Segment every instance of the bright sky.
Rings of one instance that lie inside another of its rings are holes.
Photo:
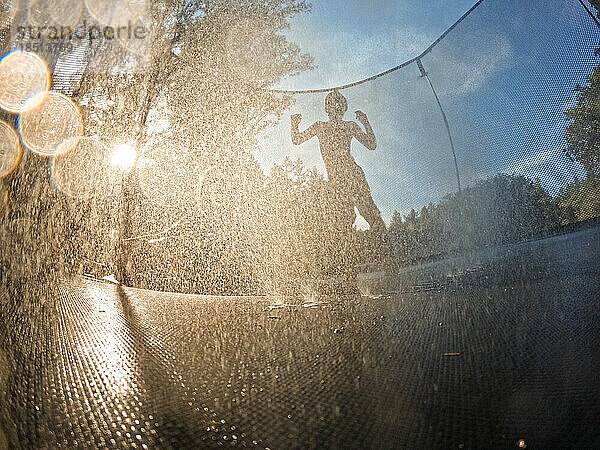
[[[449,119],[455,141],[463,186],[499,172],[515,172],[539,179],[553,192],[583,171],[562,154],[566,124],[563,111],[575,101],[574,87],[585,82],[585,76],[598,61],[592,53],[600,38],[600,33],[576,0],[565,0],[540,3],[533,0],[486,0],[423,60]],[[430,201],[437,202],[456,187],[451,152],[442,119],[430,89],[414,64],[378,80],[343,92],[350,102],[346,120],[354,120],[354,110],[361,109],[368,115],[378,140],[378,148],[373,153],[353,143],[352,154],[365,171],[375,200],[388,222],[394,209],[406,214],[411,208],[419,209]],[[326,0],[313,2],[313,12],[295,19],[287,36],[315,58],[316,69],[282,81],[278,87],[296,89],[329,87],[357,80],[390,68],[420,53],[473,5],[473,1],[431,1],[401,0],[395,1]],[[258,159],[267,170],[286,156],[299,157],[308,165],[324,170],[316,139],[295,148],[289,137],[289,113],[303,113],[302,130],[315,120],[326,120],[323,105],[324,94],[297,95],[296,104],[284,115],[280,124],[266,133],[256,153]]]
[[[298,89],[345,84],[383,71],[419,54],[460,17],[474,4],[474,0],[434,0],[427,3],[427,9],[420,0],[374,0],[366,2],[362,0],[315,0],[311,13],[299,16],[293,21],[291,29],[287,34],[290,40],[299,44],[302,50],[312,55],[318,67],[314,71],[305,72],[281,83],[281,87]]]

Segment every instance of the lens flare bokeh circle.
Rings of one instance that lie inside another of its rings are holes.
[[[84,0],[84,3],[87,10],[92,17],[99,22],[104,25],[110,25],[116,8],[119,1],[117,0]]]
[[[21,148],[18,136],[11,126],[4,122],[0,121],[0,178],[8,175],[15,169],[19,162],[21,157]]]
[[[83,4],[81,0],[33,0],[29,3],[28,10],[28,22],[40,31],[44,30],[48,33],[53,32],[55,27],[74,28],[79,25],[83,10]],[[61,33],[65,30],[60,30]]]
[[[87,137],[82,138],[71,138],[74,142],[67,145],[73,145],[71,151],[54,156],[51,161],[51,176],[56,188],[62,192],[76,199],[85,200],[92,198],[99,200],[111,194],[116,184],[118,172],[110,166],[110,155],[105,146],[98,139]]]
[[[44,61],[35,53],[23,51],[13,51],[5,56],[0,62],[0,107],[12,113],[19,113],[36,106],[36,101],[42,101],[41,94],[49,90],[50,82],[50,76],[49,71]]]
[[[116,38],[119,42],[126,50],[135,55],[144,59],[148,59],[151,55],[155,43],[153,42],[156,35],[156,30],[149,2],[145,0],[138,1],[128,0],[121,0],[117,5],[111,21],[111,25],[115,31]]]
[[[83,134],[83,122],[78,107],[65,95],[54,92],[47,92],[36,107],[19,114],[19,131],[22,141],[29,150],[44,156],[52,156],[70,151],[76,145],[77,141]]]

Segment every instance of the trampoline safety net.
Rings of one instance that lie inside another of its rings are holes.
[[[194,0],[4,0],[0,6],[0,295],[0,448],[208,448],[224,446],[283,448],[600,448],[600,396],[597,389],[600,273],[600,3],[582,0],[484,0],[424,7],[416,2],[341,2]]]

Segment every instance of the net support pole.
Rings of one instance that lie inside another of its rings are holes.
[[[461,187],[459,171],[456,153],[452,135],[448,120],[439,98],[437,93],[423,65],[420,58],[415,61],[421,73],[421,76],[426,79],[432,91],[439,108],[446,128],[453,157],[456,175],[457,184],[459,194],[461,191]]]
[[[587,13],[594,22],[600,29],[600,23],[598,20],[598,19],[592,12],[584,2],[583,0],[579,0],[579,2],[584,9],[585,9]]]

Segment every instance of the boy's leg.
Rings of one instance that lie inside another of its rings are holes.
[[[361,201],[358,207],[360,213],[365,219],[369,223],[371,230],[376,231],[385,231],[386,227],[379,210],[369,194],[368,198],[364,199],[364,201]]]
[[[359,212],[370,225],[371,230],[378,231],[385,231],[386,227],[380,212],[373,199],[365,176],[362,174],[361,180],[357,183],[356,200],[356,204]]]
[[[355,202],[352,196],[352,189],[350,184],[345,180],[333,180],[328,182],[329,190],[329,195],[332,200],[330,213],[332,213],[336,221],[339,221],[344,224],[344,227],[352,227],[356,218],[354,207]]]

